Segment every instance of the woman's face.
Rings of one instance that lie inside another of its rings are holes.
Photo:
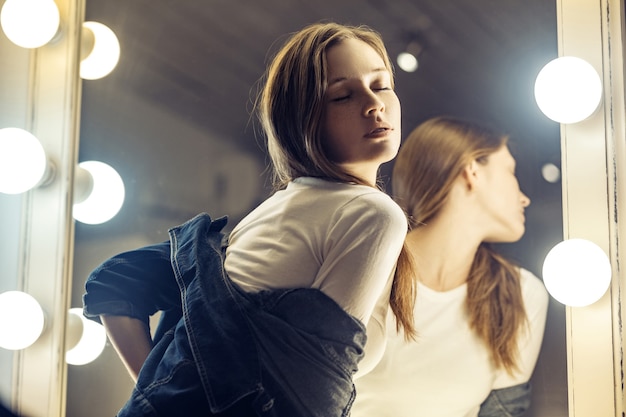
[[[524,209],[530,204],[530,200],[520,189],[515,172],[515,161],[507,146],[502,146],[499,150],[489,155],[486,164],[477,164],[477,172],[479,180],[476,184],[483,210],[486,215],[485,224],[487,235],[484,241],[495,242],[511,242],[519,240],[525,231],[525,220]]]
[[[393,159],[397,154],[401,138],[401,112],[399,100],[392,88],[392,77],[379,54],[365,42],[355,39],[346,39],[326,51],[328,86],[324,99],[324,109],[322,119],[322,144],[330,160],[334,162],[352,174],[375,183],[377,172],[380,165]]]

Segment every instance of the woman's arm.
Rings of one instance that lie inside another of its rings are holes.
[[[365,355],[359,364],[359,370],[355,378],[361,377],[373,369],[383,356],[386,343],[386,321],[392,284],[397,261],[407,233],[407,219],[401,208],[384,193],[370,193],[354,199],[333,214],[338,217],[327,235],[328,247],[324,261],[318,273],[323,279],[320,289],[332,298],[350,314],[360,320],[367,327],[367,342],[365,348]]]
[[[335,211],[331,220],[331,228],[324,237],[326,244],[324,258],[316,279],[321,283],[320,289],[332,298],[350,314],[360,320],[366,325],[383,293],[391,289],[390,283],[407,231],[407,219],[400,207],[382,192],[361,195]],[[390,300],[387,298],[385,308]]]
[[[91,273],[86,282],[83,300],[85,316],[99,322],[101,315],[128,316],[141,320],[148,325],[149,316],[159,311],[181,306],[180,292],[176,282],[170,260],[170,242],[164,242],[159,244],[148,246],[119,254],[105,261]]]
[[[106,330],[108,336],[112,344],[135,383],[141,368],[152,348],[152,340],[149,327],[141,320],[125,316],[112,316],[102,315],[100,318]]]
[[[149,323],[150,316],[160,310],[180,309],[180,292],[174,276],[170,260],[170,242],[164,242],[117,255],[107,260],[90,274],[85,285],[86,292],[83,297],[85,317],[103,323],[108,336],[121,359],[135,382],[141,367],[153,345]]]
[[[355,380],[372,371],[382,358],[386,349],[387,331],[388,326],[395,331],[395,324],[392,318],[390,321],[390,315],[393,315],[389,306],[389,300],[393,279],[393,275],[389,280],[387,285],[374,310],[366,326],[367,341],[365,347],[365,357],[359,364],[359,368],[357,372],[353,377]]]
[[[494,388],[481,406],[478,417],[522,417],[531,404],[531,385],[529,381],[538,358],[544,334],[549,298],[546,290],[541,281],[529,271],[521,269],[521,282],[528,323],[520,334],[518,365],[519,370],[512,375],[502,369],[494,383]]]
[[[500,371],[494,382],[493,389],[499,389],[521,384],[530,380],[538,358],[543,340],[549,300],[548,294],[541,280],[529,271],[521,268],[521,282],[524,304],[527,316],[527,323],[520,331],[518,342],[518,353],[517,364],[518,370],[511,375],[505,371]]]

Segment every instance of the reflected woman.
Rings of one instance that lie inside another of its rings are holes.
[[[384,356],[373,371],[356,380],[357,394],[352,417],[470,417],[521,416],[529,406],[530,396],[529,380],[536,363],[543,337],[549,297],[542,282],[530,272],[517,266],[495,251],[491,243],[519,241],[525,230],[524,210],[531,202],[521,191],[515,173],[515,161],[509,151],[506,137],[477,124],[451,117],[439,117],[424,122],[411,133],[401,148],[393,170],[392,183],[395,198],[408,214],[411,229],[407,237],[407,246],[412,259],[418,284],[414,313],[417,336],[414,342],[391,330]],[[395,329],[392,321],[387,328]]]
[[[412,299],[394,298],[392,294],[406,294],[413,281],[399,260],[408,228],[404,211],[376,186],[379,167],[396,156],[400,142],[400,104],[395,92],[391,64],[380,36],[370,29],[329,23],[312,25],[294,34],[277,54],[268,69],[258,108],[279,190],[242,219],[224,243],[224,218],[213,220],[205,213],[170,231],[170,241],[114,256],[93,272],[86,283],[85,315],[102,321],[113,344],[137,384],[119,416],[305,416],[347,416],[355,395],[352,377],[358,366],[361,374],[375,365],[384,348],[384,320],[372,318],[391,309],[408,334],[412,334]],[[147,318],[159,310],[164,311],[154,342],[150,337]],[[364,356],[366,329],[368,354]]]

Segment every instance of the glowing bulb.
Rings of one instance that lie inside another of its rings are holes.
[[[26,48],[35,48],[43,46],[51,40],[56,34],[58,30],[60,19],[59,11],[53,0],[6,0],[0,13],[0,23],[7,37],[10,40],[17,45]]]
[[[86,57],[80,62],[80,76],[84,79],[93,80],[101,78],[109,74],[115,67],[119,61],[120,53],[120,47],[118,39],[112,30],[103,24],[96,22],[83,22],[83,28],[91,32],[93,39],[93,46]]]
[[[551,163],[547,163],[543,165],[541,170],[544,180],[550,183],[556,183],[560,178],[561,173],[559,168],[555,164]]]
[[[587,306],[599,300],[607,290],[611,281],[611,267],[609,259],[602,249],[594,243],[584,239],[569,239],[559,243],[551,249],[544,260],[543,269],[543,278],[547,291],[558,301],[569,306]]]
[[[70,349],[66,353],[66,363],[74,365],[83,365],[93,361],[101,354],[105,347],[106,343],[106,333],[103,326],[84,317],[80,308],[70,308],[68,318],[68,338],[74,339]]]
[[[0,192],[8,194],[17,194],[22,193],[36,186],[43,178],[46,170],[47,160],[45,152],[42,145],[36,137],[27,131],[17,128],[4,128],[0,130]]]
[[[111,167],[104,163],[97,161],[87,161],[79,164],[79,170],[85,170],[90,175],[77,175],[77,177],[85,177],[92,180],[84,186],[91,187],[91,192],[81,193],[81,190],[77,190],[76,195],[87,194],[84,200],[76,202],[73,207],[73,217],[78,221],[89,224],[99,224],[108,221],[118,213],[123,203],[125,195],[125,190],[123,181],[119,174]]]
[[[397,61],[399,67],[406,72],[412,72],[416,71],[419,65],[417,58],[412,54],[407,52],[403,52],[398,54]]]
[[[577,57],[567,56],[553,60],[543,67],[536,78],[534,91],[537,104],[543,113],[549,118],[560,123],[574,123],[582,121],[592,115],[598,107],[602,96],[602,84],[599,76],[591,64]]]
[[[44,328],[45,319],[43,310],[37,301],[30,295],[20,291],[9,291],[0,294],[0,347],[11,350],[17,350],[26,348],[34,343],[40,336]]]

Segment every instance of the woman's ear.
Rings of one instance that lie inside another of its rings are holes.
[[[472,160],[469,164],[466,165],[461,175],[466,184],[467,190],[471,191],[475,188],[478,175],[478,164],[476,160]]]

